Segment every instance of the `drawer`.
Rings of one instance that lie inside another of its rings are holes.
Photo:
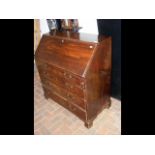
[[[77,95],[79,97],[83,99],[84,97],[84,93],[83,89],[79,88],[78,85],[74,85],[74,84],[70,82],[66,82],[65,80],[65,84],[64,82],[66,90],[72,93]]]
[[[63,88],[65,87],[65,83],[64,85],[65,81],[66,80],[62,77],[56,76],[51,74],[46,71],[44,72],[40,72],[40,76],[42,81],[43,82],[47,80],[52,83],[57,85]]]
[[[79,88],[83,89],[84,87],[84,83],[85,85],[84,79],[78,76],[68,72],[64,71],[64,78],[66,79],[66,83],[67,82],[74,84]]]
[[[85,88],[85,84],[84,79],[81,78],[72,74],[67,72],[60,69],[57,69],[53,67],[49,67],[45,69],[41,69],[41,73],[43,73],[43,75],[53,78],[56,78],[64,81],[63,87],[66,82],[66,85],[71,84],[69,85],[73,85],[79,89],[82,90]]]
[[[86,118],[86,113],[78,108],[76,106],[72,105],[73,104],[69,102],[59,94],[58,94],[55,92],[50,91],[50,90],[46,88],[44,89],[47,95],[56,102],[58,103],[70,111],[83,120],[87,119]]]
[[[85,110],[85,104],[84,100],[80,98],[76,95],[70,92],[66,91],[67,90],[54,84],[47,80],[44,80],[43,82],[43,86],[48,89],[51,90],[51,91],[61,95],[62,96],[68,101],[72,103]]]
[[[45,60],[38,60],[37,65],[40,71],[43,72],[48,72],[48,73],[63,77],[67,74],[63,73],[66,72],[64,70],[54,66],[45,62],[43,61]]]
[[[65,82],[67,81],[63,78],[49,75],[50,74],[46,74],[46,75],[41,73],[41,79],[44,84],[46,83],[43,81],[47,81],[48,80],[49,82],[54,84],[60,87],[65,89],[66,91],[70,92],[83,99],[84,99],[84,92],[81,86],[75,85],[76,84],[69,82]],[[48,84],[47,84],[47,85],[51,86]]]
[[[64,89],[46,80],[44,81],[43,82],[43,86],[47,88],[53,92],[54,92],[60,95],[66,99],[67,101],[67,91]]]
[[[83,120],[86,120],[86,113],[75,106],[73,104],[69,103],[69,110],[77,116]]]
[[[83,99],[80,98],[74,94],[69,92],[67,92],[67,96],[66,97],[68,102],[72,103],[77,106],[83,109],[83,110],[87,109],[85,107],[85,103]]]
[[[57,76],[62,77],[64,77],[64,71],[61,69],[55,67],[46,63],[42,64],[40,64],[39,69],[40,71],[45,73],[45,74],[49,73],[48,74]]]
[[[84,79],[81,78],[75,75],[60,69],[57,69],[52,66],[46,65],[41,65],[43,66],[47,66],[45,67],[40,67],[39,70],[40,75],[42,80],[43,81],[47,79],[51,82],[63,88],[65,88],[70,92],[74,93],[78,96],[82,98],[84,98],[84,94],[85,84]]]
[[[48,74],[46,73],[53,75],[57,77],[57,76],[62,77],[63,77],[67,80],[65,81],[68,81],[74,84],[76,84],[80,87],[79,88],[81,87],[82,89],[84,85],[84,80],[83,78],[68,72],[64,70],[53,66],[46,63],[43,63],[39,62],[39,68],[40,72],[44,72],[44,74]]]
[[[56,102],[68,109],[69,109],[69,104],[65,98],[59,94],[50,90],[46,88],[44,88],[45,91],[47,95],[48,96]]]

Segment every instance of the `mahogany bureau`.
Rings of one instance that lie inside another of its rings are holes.
[[[75,32],[67,31],[50,31],[52,32],[43,35],[39,45],[36,51],[35,57],[36,63],[39,73],[41,79],[42,85],[44,92],[44,97],[52,99],[70,111],[84,121],[87,128],[91,128],[93,121],[101,111],[105,108],[109,108],[111,104],[110,99],[111,68],[111,45],[112,41],[111,37],[107,36],[103,36],[87,34]]]

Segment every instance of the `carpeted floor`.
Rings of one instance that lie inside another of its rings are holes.
[[[98,134],[107,135],[120,135],[121,133],[121,102],[113,98],[112,99],[112,105],[110,109],[106,109],[101,113],[98,116],[95,120],[92,128],[88,129],[84,126],[84,122],[82,121],[77,117],[66,109],[61,106],[54,101],[50,99],[46,100],[44,97],[43,92],[41,85],[39,76],[37,70],[35,70],[34,77],[34,133],[37,135],[66,135],[100,135]]]

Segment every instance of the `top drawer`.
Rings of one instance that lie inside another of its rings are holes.
[[[80,77],[69,72],[63,69],[58,68],[54,66],[50,65],[49,64],[44,62],[41,60],[39,61],[37,61],[37,65],[40,72],[40,73],[45,74],[50,76],[50,75],[55,77],[59,77],[65,79],[67,83],[68,82],[73,83],[73,84],[80,85],[81,87],[81,89],[84,84],[84,78]]]
[[[84,93],[83,92],[85,88],[85,79],[76,75],[73,74],[67,71],[56,67],[40,61],[40,63],[38,60],[37,64],[40,75],[42,79],[46,78],[52,80],[50,81],[57,85],[61,87],[64,87],[69,91],[73,93],[78,94],[76,95],[83,98],[84,97]]]

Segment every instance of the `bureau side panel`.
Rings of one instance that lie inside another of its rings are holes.
[[[107,107],[110,103],[110,98],[111,72],[111,41],[112,43],[111,37],[109,37],[106,39],[98,45],[92,59],[87,72],[86,75],[86,88],[87,108],[87,121],[89,122],[93,121],[99,112],[101,112],[103,108]]]

